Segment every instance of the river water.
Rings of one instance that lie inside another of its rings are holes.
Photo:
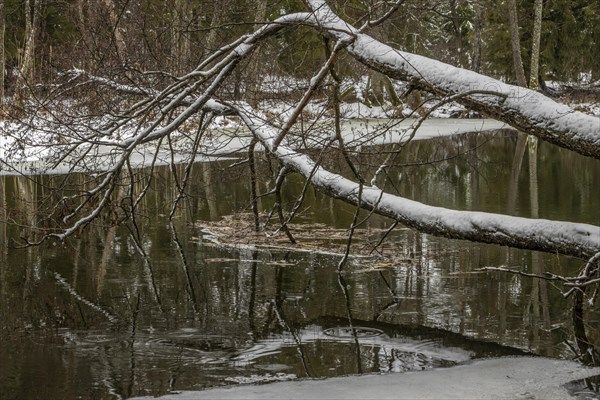
[[[170,224],[168,216],[174,195],[173,178],[168,166],[142,172],[153,179],[137,215],[135,226],[113,228],[114,215],[108,215],[65,243],[46,243],[40,247],[14,248],[20,237],[31,233],[27,225],[40,220],[47,206],[61,194],[49,188],[64,178],[58,175],[35,178],[11,176],[0,177],[0,324],[0,399],[107,399],[159,394],[233,384],[378,372],[400,372],[450,366],[475,358],[532,353],[557,358],[571,358],[570,300],[562,298],[561,289],[539,279],[476,271],[485,266],[503,266],[536,273],[545,270],[560,274],[575,274],[583,261],[563,257],[437,238],[397,227],[374,253],[382,258],[354,258],[340,275],[337,268],[340,257],[332,254],[343,241],[354,214],[354,208],[308,190],[293,231],[311,231],[328,252],[283,249],[221,244],[208,231],[214,228],[237,234],[247,228],[250,197],[247,165],[231,167],[232,161],[195,163],[187,196]],[[542,143],[526,150],[519,173],[511,173],[517,139],[513,132],[469,134],[412,142],[403,150],[400,161],[405,167],[389,176],[389,190],[432,205],[600,224],[600,162]],[[374,248],[393,221],[372,215],[361,227],[355,250],[364,253]],[[273,187],[276,165],[261,155],[258,187],[263,194]],[[377,168],[386,147],[363,148],[362,163],[367,173]],[[289,211],[304,182],[292,175],[285,184],[284,207]],[[587,311],[588,336],[600,345],[598,308]],[[261,198],[261,208],[268,211],[274,203],[271,195]],[[324,154],[324,164],[334,166],[342,161]]]

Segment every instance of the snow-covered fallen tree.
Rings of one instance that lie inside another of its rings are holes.
[[[521,218],[504,215],[479,212],[460,211],[427,205],[387,193],[376,187],[363,185],[324,169],[307,156],[281,145],[274,152],[277,158],[310,181],[318,190],[336,198],[391,218],[418,231],[444,237],[467,240],[583,257],[590,257],[600,251],[600,227],[591,225],[538,219]],[[265,123],[252,110],[240,109],[239,114],[251,130],[269,151],[273,151],[274,142],[281,132]]]
[[[512,217],[505,215],[445,209],[426,205],[384,192],[373,184],[369,185],[354,169],[356,180],[352,181],[335,172],[327,171],[307,155],[288,145],[289,135],[303,109],[314,94],[331,75],[339,54],[345,51],[366,65],[392,78],[409,81],[413,86],[461,103],[467,107],[490,115],[532,135],[587,156],[600,158],[600,118],[577,112],[534,91],[508,85],[494,79],[416,55],[398,51],[364,33],[369,27],[381,21],[371,21],[357,29],[341,19],[321,0],[307,0],[308,11],[283,16],[213,53],[194,70],[162,90],[147,89],[106,80],[102,82],[106,86],[143,98],[110,119],[108,124],[83,134],[79,129],[54,158],[57,163],[68,158],[71,164],[84,163],[94,146],[108,146],[114,160],[95,187],[63,201],[71,207],[64,220],[64,227],[43,237],[65,239],[95,219],[108,204],[124,172],[130,167],[129,160],[139,146],[165,139],[192,118],[199,118],[195,141],[200,142],[209,120],[216,114],[237,115],[250,130],[256,139],[288,168],[301,174],[317,189],[331,196],[391,218],[419,231],[435,235],[588,258],[600,252],[600,227],[584,224]],[[328,58],[314,75],[304,95],[281,126],[276,126],[247,105],[239,101],[229,102],[219,99],[219,90],[239,65],[267,38],[281,30],[299,25],[312,27],[324,36],[335,40]],[[119,129],[141,119],[146,123],[125,138],[114,138]],[[352,164],[344,152],[344,142],[336,131],[331,136],[352,169]],[[134,194],[133,183],[130,189],[132,198],[143,197],[144,191]],[[390,13],[400,6],[399,2],[390,9]]]

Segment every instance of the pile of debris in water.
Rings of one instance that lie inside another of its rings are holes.
[[[238,213],[225,216],[220,221],[199,221],[194,225],[201,231],[201,239],[203,243],[210,243],[220,247],[236,249],[250,248],[260,251],[283,251],[306,252],[337,256],[343,256],[346,251],[349,234],[349,229],[335,228],[322,223],[304,222],[290,223],[286,225],[297,243],[292,243],[277,221],[271,220],[268,224],[266,214],[260,214],[261,230],[256,233],[253,214],[249,213]],[[349,256],[353,264],[371,268],[387,268],[413,264],[414,255],[407,252],[400,242],[387,237],[409,229],[402,227],[397,227],[388,234],[389,229],[368,227],[355,228],[353,235]]]

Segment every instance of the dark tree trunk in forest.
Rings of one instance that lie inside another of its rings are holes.
[[[542,17],[543,5],[543,0],[536,0],[534,7],[534,20],[532,42],[531,58],[529,82],[529,87],[532,89],[538,89],[539,85],[538,77],[539,73],[540,44],[541,36]]]
[[[33,16],[31,16],[30,2],[27,0],[25,5],[26,7],[25,19],[26,27],[26,41],[21,62],[19,74],[16,81],[15,89],[14,102],[18,107],[22,107],[23,101],[25,96],[24,92],[28,86],[32,84],[34,74],[35,58],[36,53],[35,49],[36,41],[40,27],[41,12],[43,5],[43,0],[35,0],[33,8]]]
[[[176,0],[174,3],[174,14],[172,24],[171,45],[172,73],[178,74],[182,74],[188,67],[190,56],[191,47],[189,33],[186,32],[189,28],[191,8],[188,0]]]
[[[0,105],[4,104],[4,100],[5,72],[5,35],[5,4],[4,0],[0,0]]]
[[[118,58],[121,65],[125,65],[127,60],[127,48],[125,38],[125,34],[120,22],[120,16],[117,9],[116,5],[113,0],[104,0],[105,5],[108,12],[110,23],[111,28],[113,33],[114,42]]]
[[[519,86],[526,87],[527,83],[524,70],[521,53],[521,49],[519,31],[518,17],[516,4],[516,0],[508,0],[508,9],[509,21],[511,36],[511,43],[513,58],[513,62],[517,83]]]
[[[261,92],[261,70],[265,64],[261,59],[257,60],[244,71],[242,78],[245,83],[244,87],[245,98],[254,108],[259,104],[262,95]],[[257,0],[252,3],[255,7],[254,21],[255,23],[255,29],[260,28],[260,24],[266,22],[267,5],[265,1],[261,0]],[[254,58],[260,58],[261,53],[259,51],[254,54]],[[237,86],[240,84],[236,81]]]
[[[484,7],[482,3],[483,0],[477,0],[475,5],[476,9],[475,28],[475,39],[473,55],[472,64],[471,68],[476,72],[480,72],[481,67],[482,53],[482,49],[483,45],[482,40],[483,18]]]

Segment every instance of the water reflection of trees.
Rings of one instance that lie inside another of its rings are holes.
[[[137,191],[151,183],[151,189],[139,205],[137,226],[116,227],[113,220],[119,217],[118,203],[127,199],[127,193],[116,193],[114,212],[62,246],[46,245],[19,251],[9,248],[8,238],[15,237],[43,213],[35,207],[46,195],[43,181],[36,183],[25,178],[4,177],[0,186],[2,217],[0,283],[4,339],[26,332],[38,341],[64,344],[75,353],[75,359],[93,358],[86,371],[111,391],[124,397],[138,393],[142,387],[156,387],[156,394],[171,387],[191,387],[198,382],[182,371],[190,369],[202,374],[203,368],[220,377],[244,371],[225,372],[225,365],[235,365],[236,358],[253,344],[276,338],[294,351],[278,350],[297,376],[318,376],[321,357],[355,365],[346,372],[376,369],[401,355],[383,355],[381,347],[364,348],[354,337],[354,351],[306,342],[303,332],[307,324],[372,324],[379,327],[436,327],[475,338],[488,339],[553,356],[569,354],[557,329],[550,329],[568,321],[571,316],[559,292],[550,289],[544,280],[512,276],[473,274],[478,267],[506,263],[536,273],[548,269],[564,274],[579,267],[568,259],[474,244],[450,242],[396,228],[385,251],[393,251],[401,262],[391,268],[372,270],[351,267],[341,281],[335,269],[338,260],[324,256],[260,252],[243,249],[232,251],[208,245],[189,224],[198,219],[212,219],[250,206],[250,186],[238,178],[246,167],[228,168],[229,162],[196,164],[186,195],[172,222],[167,219],[174,193],[163,190],[173,177],[167,169],[157,168],[150,177],[140,171]],[[401,176],[389,177],[398,193],[430,203],[458,208],[503,211],[507,200],[497,193],[509,193],[514,184],[514,214],[558,217],[556,209],[570,209],[556,204],[578,204],[583,220],[598,219],[599,200],[588,193],[600,184],[599,175],[586,172],[567,179],[556,174],[556,165],[573,165],[582,171],[593,170],[593,160],[580,159],[565,151],[534,146],[529,147],[527,174],[510,174],[495,167],[512,159],[515,139],[468,135],[431,142],[414,142],[397,162],[407,164]],[[331,223],[342,228],[350,223],[354,210],[310,191],[303,206],[311,211],[300,219]],[[283,205],[290,208],[303,183],[293,178],[286,180]],[[68,377],[82,376],[77,362],[62,363]],[[367,224],[376,227],[390,226],[383,217],[372,217]],[[273,181],[258,181],[259,193],[268,193]],[[261,162],[259,176],[271,176],[267,162]],[[56,271],[76,294],[56,283]],[[413,160],[445,160],[434,164],[412,165]],[[588,329],[590,343],[600,343],[597,332]],[[112,322],[97,309],[108,310],[118,318]],[[539,156],[551,167],[536,170]],[[263,207],[272,207],[273,198],[264,197]],[[170,383],[154,386],[156,375]],[[375,153],[372,162],[363,159],[364,165],[378,165]],[[158,365],[161,372],[154,372],[150,365]]]
[[[539,218],[538,152],[538,139],[519,132],[514,156],[509,189],[508,208],[509,215],[514,213],[516,200],[518,196],[518,190],[519,174],[524,156],[527,149],[528,161],[528,173],[530,212],[532,218]],[[540,252],[531,252],[531,273],[535,276],[531,278],[532,284],[531,297],[524,311],[524,320],[530,327],[534,342],[540,343],[540,332],[552,330],[549,306],[547,280],[541,278],[544,273],[543,260]],[[600,365],[600,358],[595,346],[589,339],[586,330],[584,319],[584,312],[585,288],[574,290],[571,314],[574,340],[577,345],[578,351],[565,340],[565,342],[577,356],[586,364]],[[590,306],[595,306],[595,295],[591,295]]]

